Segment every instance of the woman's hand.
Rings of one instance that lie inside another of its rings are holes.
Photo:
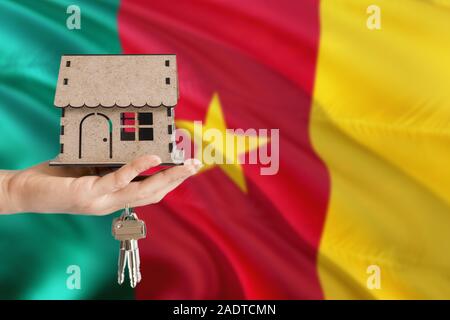
[[[132,207],[142,206],[158,202],[168,193],[200,169],[201,163],[194,159],[187,160],[184,165],[176,166],[157,173],[138,182],[131,181],[141,173],[160,164],[161,160],[155,156],[142,156],[117,170],[103,176],[93,175],[93,168],[50,167],[47,162],[24,170],[14,171],[0,171],[0,213],[34,212],[49,213],[70,213],[100,215],[108,214],[123,208],[127,203]]]

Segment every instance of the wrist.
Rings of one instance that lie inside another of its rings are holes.
[[[17,190],[14,190],[14,185],[13,180],[15,175],[17,171],[0,170],[0,214],[4,214],[21,212],[20,206],[18,204],[18,197]]]

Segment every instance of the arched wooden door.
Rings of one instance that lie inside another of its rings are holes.
[[[79,136],[79,159],[91,160],[95,162],[109,161],[112,157],[112,124],[109,118],[102,113],[89,113],[80,121]]]

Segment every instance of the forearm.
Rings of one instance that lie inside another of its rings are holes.
[[[0,170],[0,214],[13,213],[18,212],[18,208],[12,196],[13,190],[12,192],[11,181],[16,171]]]

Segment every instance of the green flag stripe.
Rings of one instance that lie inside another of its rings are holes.
[[[65,1],[47,1],[0,1],[0,45],[0,169],[20,169],[55,157],[59,149],[59,111],[53,106],[54,94],[61,55],[71,53],[121,53],[117,29],[118,1]],[[134,298],[134,291],[127,286],[120,287],[116,283],[116,272],[118,244],[112,238],[110,232],[112,217],[94,217],[70,215],[41,215],[27,214],[0,216],[0,252],[2,259],[0,266],[0,298],[25,299]],[[68,5],[77,5],[81,11],[81,30],[69,30],[66,26],[66,20],[71,15],[66,12]],[[66,285],[71,265],[79,266],[81,273],[81,290],[71,289]]]

